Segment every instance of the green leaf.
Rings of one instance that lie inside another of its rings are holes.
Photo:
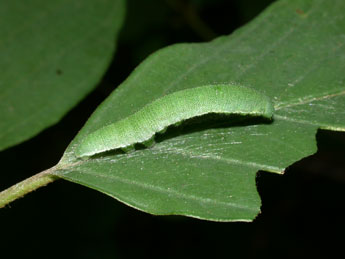
[[[258,170],[281,173],[292,163],[316,151],[315,134],[318,128],[345,130],[344,111],[345,81],[345,53],[343,49],[345,41],[345,1],[334,0],[331,5],[325,0],[282,0],[273,4],[252,22],[228,36],[221,37],[209,43],[197,44],[178,44],[159,51],[142,63],[120,87],[97,109],[69,147],[60,163],[63,168],[56,174],[66,179],[91,187],[115,198],[133,207],[154,214],[177,214],[218,221],[252,220],[260,210],[260,199],[256,189],[255,178]],[[270,97],[274,102],[276,111],[273,123],[269,124],[247,121],[224,127],[207,127],[173,129],[165,135],[159,136],[155,146],[125,154],[104,154],[85,161],[76,159],[73,151],[82,138],[99,128],[124,118],[161,96],[178,90],[207,84],[230,82],[254,88]]]
[[[124,5],[123,0],[104,0],[100,1],[84,0],[71,1],[65,0],[50,1],[40,0],[30,1],[0,1],[0,69],[1,73],[0,84],[0,150],[21,142],[35,135],[45,128],[55,123],[94,88],[106,70],[113,55],[116,37],[122,22],[124,14]]]

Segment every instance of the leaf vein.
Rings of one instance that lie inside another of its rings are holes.
[[[130,185],[135,185],[144,189],[146,189],[154,191],[160,193],[176,196],[180,198],[198,202],[203,203],[210,203],[216,205],[225,206],[233,208],[237,208],[244,209],[252,211],[257,211],[257,209],[255,209],[237,204],[229,202],[225,202],[209,198],[200,197],[193,195],[184,193],[180,191],[175,190],[170,187],[169,188],[163,188],[156,185],[140,182],[134,180],[130,180],[112,175],[108,175],[97,173],[90,172],[85,170],[82,170],[84,171],[78,173],[90,175],[95,177],[99,177],[107,179]]]

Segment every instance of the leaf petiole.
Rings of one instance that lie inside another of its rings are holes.
[[[4,191],[0,192],[0,208],[2,208],[13,201],[22,197],[26,194],[46,185],[60,178],[56,176],[51,173],[56,170],[56,169],[55,165],[54,167],[50,168],[28,178],[4,190]]]

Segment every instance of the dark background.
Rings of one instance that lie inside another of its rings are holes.
[[[0,211],[0,258],[130,258],[142,256],[168,258],[198,257],[208,255],[216,258],[223,257],[283,257],[331,255],[339,251],[343,256],[343,250],[345,227],[343,216],[345,205],[345,133],[319,131],[316,137],[319,149],[316,154],[296,163],[287,169],[284,176],[260,171],[257,176],[257,186],[262,199],[262,213],[251,223],[217,223],[182,217],[153,216],[130,208],[103,194],[76,184],[61,180],[26,196]],[[228,34],[238,27],[249,21],[259,13],[272,1],[268,0],[169,0],[165,1],[149,0],[142,1],[132,0],[128,2],[127,16],[118,43],[118,48],[111,65],[97,89],[65,116],[60,123],[46,130],[34,138],[0,153],[1,172],[0,177],[0,191],[38,172],[56,164],[69,143],[95,108],[112,92],[147,55],[163,47],[179,42],[200,42],[209,40],[219,35]]]

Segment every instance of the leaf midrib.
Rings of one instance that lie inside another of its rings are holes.
[[[307,104],[316,101],[318,101],[326,99],[331,99],[331,98],[340,96],[345,95],[345,90],[343,90],[341,91],[324,93],[318,96],[308,97],[304,99],[303,98],[299,98],[297,102],[287,103],[278,103],[275,107],[275,109],[276,111],[281,109],[293,107],[300,105]]]

